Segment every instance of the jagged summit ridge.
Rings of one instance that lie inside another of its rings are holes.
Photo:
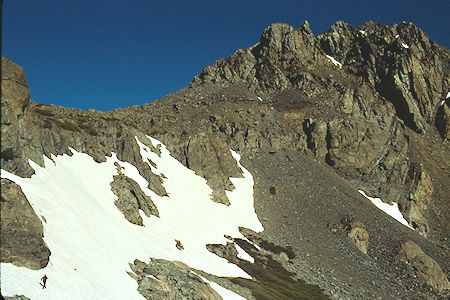
[[[242,81],[247,83],[249,88],[253,92],[260,92],[264,93],[269,92],[280,91],[289,85],[289,79],[283,74],[288,65],[296,64],[297,67],[304,67],[318,59],[323,59],[324,63],[326,59],[318,56],[316,52],[320,53],[320,49],[316,47],[314,35],[311,31],[307,22],[296,30],[288,24],[279,23],[269,26],[263,33],[259,43],[250,48],[236,51],[233,55],[225,60],[220,59],[212,66],[205,67],[200,75],[195,77],[192,83],[193,85],[208,82],[212,82],[223,86],[227,86]],[[286,62],[279,65],[281,58]]]
[[[330,62],[326,55],[331,56],[343,65],[342,72],[353,75],[376,90],[379,95],[394,104],[398,116],[411,128],[422,133],[429,124],[433,124],[435,116],[441,102],[446,98],[449,81],[449,71],[448,62],[449,50],[429,40],[424,32],[411,23],[387,26],[370,21],[356,28],[343,21],[339,21],[331,26],[330,30],[315,37],[306,22],[297,29],[285,24],[279,23],[271,25],[263,32],[259,43],[252,47],[237,52],[225,60],[220,59],[212,66],[205,67],[201,74],[193,79],[193,85],[209,82],[223,86],[229,86],[238,82],[245,82],[252,92],[263,93],[277,92],[290,87],[302,88],[310,78],[301,75],[302,69],[308,73],[319,72],[321,67],[326,67]]]

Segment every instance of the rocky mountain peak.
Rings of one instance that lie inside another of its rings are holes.
[[[398,117],[404,121],[407,126],[418,132],[424,132],[427,126],[433,124],[436,112],[442,100],[446,97],[449,78],[448,61],[449,53],[447,49],[429,40],[424,32],[411,23],[394,24],[390,26],[386,26],[370,21],[356,28],[342,23],[334,25],[326,32],[317,37],[321,48],[329,55],[333,56],[342,63],[347,72],[362,78],[365,82],[376,89],[379,95],[385,98],[395,106]]]
[[[309,94],[315,94],[311,82],[317,83],[329,77],[329,72],[323,72],[324,68],[328,68],[331,62],[339,68],[342,75],[348,74],[354,76],[356,80],[376,91],[378,95],[394,105],[397,116],[410,128],[422,134],[428,126],[434,125],[436,114],[441,102],[445,99],[449,82],[449,50],[429,40],[424,32],[411,23],[394,24],[389,26],[370,21],[358,27],[353,27],[342,20],[331,26],[328,31],[315,37],[306,22],[296,30],[288,24],[276,23],[265,29],[258,44],[250,48],[239,50],[227,59],[220,59],[212,66],[206,67],[199,76],[194,77],[193,86],[209,82],[225,87],[244,81],[250,91],[261,94],[279,92],[288,88],[301,88]]]
[[[280,23],[276,23],[266,28],[262,34],[259,45],[261,49],[265,49],[266,51],[261,51],[259,55],[264,56],[266,55],[270,57],[270,54],[274,52],[278,54],[278,56],[283,54],[287,56],[292,55],[297,55],[301,52],[311,52],[312,48],[314,45],[314,36],[309,27],[309,24],[306,22],[296,30],[291,25]]]
[[[306,21],[303,25],[296,29],[287,24],[279,23],[273,24],[266,28],[262,34],[259,43],[247,49],[239,50],[227,59],[219,59],[213,66],[209,66],[203,69],[202,73],[194,78],[192,85],[197,85],[209,82],[223,86],[230,86],[238,82],[245,82],[248,88],[251,92],[262,93],[269,93],[281,91],[295,84],[299,69],[309,69],[313,63],[327,64],[327,59],[321,49],[317,47],[315,38],[309,27],[309,23]]]

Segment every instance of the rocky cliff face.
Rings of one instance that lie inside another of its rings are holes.
[[[1,241],[1,261],[10,263],[19,266],[37,270],[46,266],[49,260],[50,252],[47,246],[43,240],[43,234],[42,223],[31,207],[21,189],[18,185],[2,177],[1,182],[1,233],[0,237]]]
[[[422,214],[431,214],[430,219],[440,219],[435,225],[446,237],[446,221],[440,218],[440,212],[425,211],[425,200],[413,201],[409,196],[415,188],[407,184],[416,165],[432,168],[428,158],[412,156],[413,148],[436,143],[436,129],[440,132],[444,142],[440,141],[431,158],[435,163],[448,162],[448,146],[445,142],[448,134],[446,97],[449,87],[449,50],[429,40],[425,33],[410,23],[389,26],[368,22],[356,28],[341,21],[333,25],[330,30],[316,37],[311,33],[307,21],[297,30],[286,24],[275,24],[268,27],[262,35],[260,43],[248,49],[240,50],[227,59],[220,59],[212,66],[206,67],[200,75],[194,78],[192,86],[210,83],[230,88],[238,84],[244,85],[250,92],[258,94],[262,102],[272,106],[282,113],[287,126],[296,131],[294,147],[311,150],[317,158],[333,167],[339,174],[365,188],[369,192],[400,203],[404,214],[409,216],[409,222],[418,228],[422,234],[428,235],[429,227]],[[450,197],[447,191],[448,167],[448,163],[437,169],[444,169],[443,174],[434,176],[435,184],[447,186],[442,193],[428,195],[436,202]],[[417,144],[411,145],[411,136],[417,139]],[[300,144],[298,136],[306,137]]]
[[[446,290],[430,291],[426,285],[442,287],[407,275],[411,272],[398,257],[403,241],[413,240],[441,265],[444,273],[448,271],[449,186],[450,154],[448,141],[450,134],[448,97],[450,66],[450,50],[429,40],[425,33],[410,23],[389,26],[368,22],[356,28],[340,21],[323,34],[315,37],[306,21],[298,30],[286,24],[273,24],[264,31],[258,44],[237,51],[231,56],[203,69],[188,87],[150,104],[107,112],[87,111],[44,105],[30,101],[24,70],[2,57],[2,134],[1,157],[2,169],[21,176],[31,176],[33,172],[28,163],[28,158],[42,165],[44,155],[70,154],[68,147],[87,153],[100,162],[113,151],[119,159],[134,164],[156,194],[165,195],[161,176],[155,175],[142,160],[134,137],[154,136],[163,142],[180,162],[206,179],[213,192],[213,201],[229,206],[226,192],[235,189],[229,177],[241,177],[241,172],[228,149],[238,150],[255,179],[255,209],[266,230],[262,234],[246,233],[248,238],[261,246],[261,258],[252,270],[257,275],[279,263],[288,276],[319,285],[327,294],[350,298],[436,296]],[[111,185],[118,198],[116,206],[132,224],[142,225],[140,209],[147,215],[158,215],[157,208],[133,181],[117,175]],[[2,248],[2,262],[9,262],[20,256],[22,265],[39,268],[46,264],[50,253],[39,237],[39,220],[30,216],[10,213],[7,220],[34,224],[32,228],[20,225],[21,231],[39,246],[31,256]],[[357,193],[358,188],[387,202],[397,202],[403,215],[416,232],[393,223]],[[178,295],[168,276],[156,285],[153,294],[151,274],[140,262],[135,262],[140,292],[146,296]],[[268,277],[261,276],[255,284],[237,282],[249,290],[240,293],[257,297],[263,291],[287,296],[267,288]],[[194,282],[204,297],[218,297],[182,267],[175,265],[177,276],[186,276],[185,283]],[[8,208],[19,210],[21,203],[8,200]],[[2,204],[2,238],[4,225]],[[196,292],[189,289],[184,296]]]

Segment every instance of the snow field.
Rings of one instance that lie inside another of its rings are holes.
[[[8,178],[20,186],[37,215],[41,218],[44,229],[44,239],[52,253],[47,267],[37,271],[1,263],[1,288],[3,296],[24,295],[32,299],[143,299],[137,291],[137,282],[125,272],[132,270],[128,267],[136,258],[145,262],[152,258],[181,261],[194,268],[219,276],[251,278],[242,269],[211,253],[206,248],[206,244],[225,244],[227,240],[224,235],[240,238],[244,238],[237,228],[241,226],[257,231],[263,230],[253,207],[253,176],[239,163],[240,155],[231,151],[243,173],[243,178],[230,178],[236,189],[227,193],[231,205],[227,206],[213,202],[211,198],[212,191],[203,178],[198,176],[175,159],[161,142],[149,137],[149,141],[162,152],[160,157],[137,139],[143,160],[153,162],[157,167],[149,166],[156,175],[164,174],[163,185],[169,195],[161,198],[148,188],[148,183],[139,173],[135,166],[118,160],[114,153],[103,163],[97,163],[90,156],[71,149],[73,155],[52,156],[53,161],[44,157],[45,164],[43,168],[31,161],[35,174],[30,178],[22,178],[2,170],[1,178]],[[136,181],[158,208],[160,217],[147,217],[141,212],[144,226],[138,226],[128,222],[114,204],[117,197],[112,193],[110,183],[118,172],[115,161],[122,167],[122,173]],[[47,289],[42,289],[38,282],[45,273],[48,277]],[[175,238],[183,244],[185,250],[178,250],[175,246]],[[240,257],[250,260],[249,256],[241,248]]]

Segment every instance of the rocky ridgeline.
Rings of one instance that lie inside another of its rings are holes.
[[[426,34],[411,23],[403,23],[399,25],[386,26],[370,21],[356,28],[340,20],[326,32],[316,37],[312,34],[307,21],[297,29],[285,24],[275,24],[268,27],[263,33],[259,43],[250,48],[238,51],[227,59],[220,59],[212,66],[205,67],[201,74],[194,79],[193,85],[209,82],[223,86],[228,86],[243,81],[252,92],[263,93],[279,92],[289,87],[299,88],[305,91],[310,97],[317,93],[324,93],[323,88],[316,88],[328,75],[334,85],[341,83],[329,72],[320,72],[332,61],[327,55],[335,59],[337,68],[341,68],[348,81],[343,87],[335,87],[342,95],[351,94],[362,82],[366,83],[382,97],[394,105],[396,114],[409,127],[418,132],[424,132],[429,125],[435,123],[436,114],[447,94],[449,82],[449,50],[429,40]],[[449,128],[439,128],[448,134]]]
[[[279,260],[283,267],[341,297],[349,297],[339,290],[351,291],[353,298],[382,296],[385,289],[400,289],[395,297],[415,295],[436,296],[412,279],[395,288],[376,283],[384,277],[397,276],[406,270],[437,290],[446,291],[449,283],[440,276],[417,276],[419,262],[399,256],[413,268],[400,267],[398,255],[404,241],[412,239],[438,261],[444,271],[448,269],[448,252],[450,154],[448,141],[450,137],[449,78],[449,50],[429,40],[425,33],[410,23],[389,26],[368,22],[356,28],[340,21],[323,34],[314,37],[307,22],[297,29],[285,24],[273,24],[264,31],[258,44],[237,51],[231,56],[203,69],[188,87],[149,104],[106,112],[86,111],[39,104],[31,100],[24,71],[8,59],[2,58],[2,129],[1,158],[2,168],[17,175],[28,177],[33,174],[28,158],[43,166],[43,155],[70,153],[68,147],[89,154],[98,162],[114,151],[120,160],[134,164],[156,194],[165,195],[161,177],[154,175],[141,158],[135,136],[143,143],[148,134],[162,141],[179,161],[206,179],[213,190],[213,201],[229,205],[225,191],[233,190],[234,186],[228,178],[241,176],[241,171],[229,152],[230,148],[239,152],[255,177],[255,206],[266,230],[264,238],[280,243],[284,240],[274,233],[278,227],[297,232],[298,228],[289,229],[289,224],[297,224],[295,219],[280,220],[281,212],[266,210],[274,202],[307,197],[303,189],[299,197],[296,191],[305,186],[316,206],[329,207],[328,213],[335,221],[327,223],[326,218],[305,216],[319,232],[307,238],[297,237],[298,247],[311,243],[331,256],[324,244],[330,243],[351,256],[338,258],[356,268],[362,263],[347,261],[359,256],[366,267],[373,266],[374,286],[367,287],[353,279],[352,286],[347,285],[348,276],[313,274],[313,257],[304,259],[310,266]],[[42,241],[42,224],[34,214],[19,215],[18,211],[28,211],[18,186],[2,178],[2,261],[33,268],[46,266],[50,252]],[[414,233],[391,235],[381,242],[374,230],[389,223],[374,213],[347,218],[347,211],[362,212],[357,187],[388,202],[396,201],[407,221],[422,237]],[[148,216],[158,214],[157,208],[134,181],[118,174],[110,185],[118,198],[115,204],[130,223],[142,225],[141,210]],[[135,278],[142,294],[147,295],[153,279],[141,263],[135,262]],[[186,284],[193,284],[208,298],[217,296],[183,266],[172,266],[188,276]],[[299,168],[315,168],[317,178],[297,177],[286,168],[301,160],[305,164]],[[329,177],[327,189],[346,187],[343,195],[323,197],[315,183]],[[177,293],[168,280],[157,287],[159,298]],[[283,183],[265,182],[273,174],[293,177]],[[21,239],[13,240],[11,232],[20,232]],[[431,283],[428,278],[438,278],[440,283]],[[375,294],[364,294],[366,290],[373,290]],[[258,157],[268,158],[262,164]],[[335,262],[324,267],[331,269]],[[270,164],[269,172],[264,164]]]

